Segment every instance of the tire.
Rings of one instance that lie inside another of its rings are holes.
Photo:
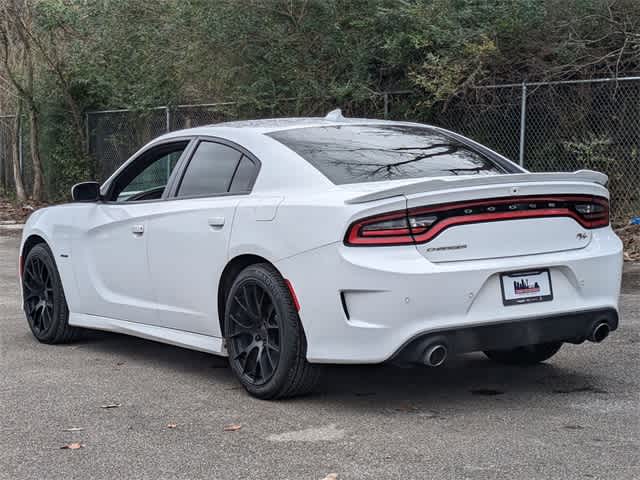
[[[526,346],[518,347],[511,350],[493,350],[484,352],[487,357],[492,360],[503,364],[512,365],[534,365],[543,362],[556,354],[562,346],[562,342],[549,343]]]
[[[224,323],[224,329],[230,366],[234,374],[249,394],[261,399],[278,399],[302,395],[312,392],[322,377],[323,366],[310,364],[306,359],[306,338],[294,302],[286,282],[275,268],[268,263],[250,265],[237,276],[227,296]]]
[[[42,343],[49,344],[67,343],[75,340],[81,336],[82,329],[70,326],[68,322],[69,313],[61,281],[52,252],[46,244],[42,243],[32,247],[25,260],[22,275],[23,301],[23,307],[30,329],[37,340]]]

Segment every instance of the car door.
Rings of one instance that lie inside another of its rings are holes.
[[[199,139],[176,184],[173,195],[167,202],[163,213],[149,220],[148,250],[151,278],[158,303],[157,325],[212,336],[220,336],[217,308],[218,281],[227,262],[227,251],[236,208],[240,200],[248,194],[255,180],[260,163],[236,145],[210,139]]]
[[[149,218],[161,211],[166,189],[172,180],[172,173],[190,141],[184,140],[155,146],[145,151],[129,162],[103,189],[103,200],[83,210],[75,219],[78,232],[73,249],[75,274],[81,300],[80,305],[81,313],[140,323],[153,324],[157,313],[154,294],[150,279],[147,251],[147,233]]]

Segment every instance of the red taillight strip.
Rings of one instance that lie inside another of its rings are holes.
[[[384,221],[398,219],[407,219],[407,214],[406,210],[402,210],[374,216],[361,219],[353,223],[349,229],[344,243],[356,245],[402,245],[414,243],[410,229],[391,229],[363,232],[362,229],[367,225]]]
[[[453,217],[447,218],[437,223],[425,233],[418,235],[414,235],[415,243],[426,243],[434,238],[447,228],[468,224],[502,221],[507,220],[553,217],[570,217],[582,224],[579,216],[570,210],[562,208],[563,209],[543,209],[532,211],[520,211],[467,215],[463,217]]]
[[[351,228],[345,242],[350,245],[400,245],[413,244],[414,242],[413,238],[410,233],[403,236],[380,236],[374,237],[360,236],[358,233],[359,228]]]
[[[449,227],[467,224],[533,218],[556,217],[570,217],[587,229],[606,227],[609,223],[609,204],[607,198],[583,195],[555,195],[548,196],[510,197],[478,200],[467,202],[460,202],[424,207],[415,207],[405,211],[398,211],[362,219],[355,222],[349,228],[345,237],[345,245],[378,245],[382,246],[424,243],[431,240]],[[411,217],[421,216],[426,214],[431,214],[439,218],[429,227],[419,227],[411,229],[394,229],[363,231],[363,227],[387,220],[406,217],[408,223]],[[601,205],[605,211],[582,215],[573,208],[581,202]],[[503,207],[513,203],[517,208],[511,211],[455,212],[476,207]],[[560,202],[564,205],[558,206],[538,205],[541,203],[551,204]],[[529,209],[523,210],[520,206],[530,202]]]
[[[361,231],[359,235],[370,237],[382,237],[389,236],[408,235],[412,234],[410,228],[404,228],[402,229],[386,229],[371,231]]]
[[[433,213],[451,210],[478,206],[497,205],[503,205],[511,203],[540,202],[587,202],[600,203],[604,205],[608,205],[607,200],[599,197],[585,196],[568,196],[558,195],[556,196],[545,196],[513,197],[481,200],[466,202],[460,202],[438,205],[430,207],[415,207],[409,210],[409,214],[416,214]]]

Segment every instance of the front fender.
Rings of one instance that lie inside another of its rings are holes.
[[[28,219],[23,230],[19,253],[19,257],[25,260],[25,246],[37,237],[43,240],[51,250],[61,279],[66,300],[70,311],[73,311],[77,301],[78,293],[73,270],[72,239],[75,231],[73,222],[74,214],[74,204],[45,208],[35,211]]]

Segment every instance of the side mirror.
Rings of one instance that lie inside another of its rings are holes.
[[[72,187],[71,192],[72,197],[73,201],[78,202],[96,202],[100,200],[100,183],[91,181],[89,182],[84,182],[76,184]]]

